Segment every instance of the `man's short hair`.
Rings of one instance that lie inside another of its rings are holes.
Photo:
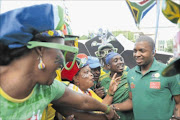
[[[148,42],[151,47],[154,53],[155,49],[155,45],[154,41],[151,37],[144,35],[143,35],[141,36],[137,39],[135,43],[141,42],[144,41]]]

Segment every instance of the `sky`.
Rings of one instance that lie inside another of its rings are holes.
[[[111,0],[113,1],[108,0],[102,1],[104,0],[100,0],[84,1],[80,0],[78,1],[66,1],[65,4],[67,7],[69,11],[69,15],[71,20],[71,27],[73,31],[73,34],[80,35],[88,35],[89,31],[90,32],[98,33],[97,32],[99,28],[107,29],[110,31],[122,30],[126,31],[137,32],[143,32],[146,34],[155,34],[156,26],[156,22],[157,10],[155,5],[146,15],[142,20],[140,24],[140,29],[137,28],[134,21],[133,17],[125,1],[126,0]],[[178,30],[177,25],[172,23],[164,17],[164,16],[160,10],[159,24],[157,40],[166,40],[173,39]],[[1,13],[5,12],[12,9],[37,4],[45,3],[62,4],[62,0],[53,0],[49,1],[37,0],[2,0],[1,3]],[[138,1],[140,0],[135,0]]]

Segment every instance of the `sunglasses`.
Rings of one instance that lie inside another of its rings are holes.
[[[95,52],[95,55],[100,58],[101,58],[105,57],[108,53],[113,52],[117,52],[119,50],[117,48],[113,48],[111,49],[106,49],[98,51]]]

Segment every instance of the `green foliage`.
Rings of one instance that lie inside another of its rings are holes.
[[[112,33],[115,37],[119,35],[119,34],[123,34],[127,39],[133,42],[135,42],[134,33],[129,31],[112,31]]]
[[[83,36],[80,36],[79,40],[87,40],[88,38],[89,37],[85,35],[81,35]]]
[[[121,31],[112,31],[112,33],[115,37],[118,36],[118,35],[124,33]]]
[[[165,42],[167,42],[167,47],[165,49],[166,52],[170,52],[173,53],[173,40],[171,39]]]

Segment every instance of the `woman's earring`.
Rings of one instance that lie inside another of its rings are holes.
[[[38,65],[38,68],[41,70],[45,69],[45,64],[43,62],[41,57],[39,57],[40,61]]]

